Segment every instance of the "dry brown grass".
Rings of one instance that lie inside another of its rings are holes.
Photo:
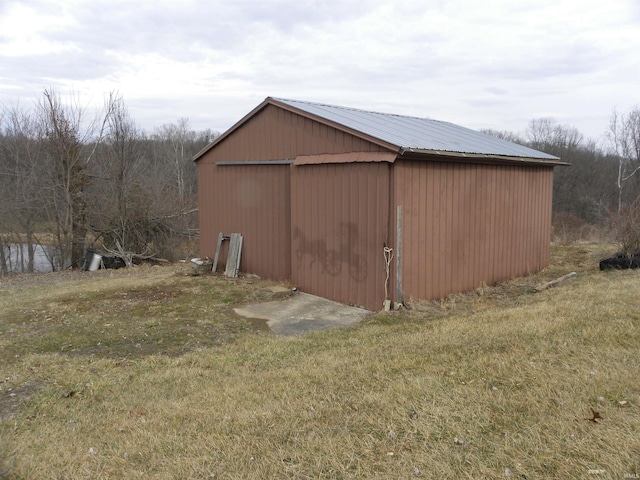
[[[262,297],[262,283],[225,282],[211,277],[184,277],[153,269],[102,276],[88,287],[84,281],[14,289],[5,285],[0,290],[0,321],[2,352],[20,340],[30,345],[11,357],[2,353],[0,404],[0,478],[372,478],[638,478],[640,474],[640,364],[640,271],[598,272],[595,262],[605,250],[596,246],[554,247],[552,266],[542,274],[432,303],[423,311],[376,315],[354,328],[320,332],[299,338],[281,338],[253,330],[250,324],[234,331],[236,318],[226,317],[229,305]],[[105,352],[90,349],[104,335],[106,310],[82,309],[86,302],[96,305],[104,294],[112,302],[110,322],[122,314],[138,339],[178,317],[173,326],[211,322],[226,340],[216,346],[211,330],[187,330],[196,337],[172,336],[170,327],[163,331],[162,343],[175,346],[136,354],[125,341]],[[52,330],[62,329],[73,348],[55,349],[37,342],[43,325]],[[539,294],[532,294],[534,284],[577,269],[579,276]],[[121,298],[124,291],[152,292],[157,286],[163,294],[159,297]],[[78,326],[84,340],[77,342],[65,322]],[[603,418],[593,423],[591,409]]]

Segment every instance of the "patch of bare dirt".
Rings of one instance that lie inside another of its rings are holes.
[[[0,390],[0,420],[7,420],[13,417],[19,411],[20,407],[26,403],[31,397],[34,394],[44,386],[41,382],[30,382],[15,388],[9,388]]]

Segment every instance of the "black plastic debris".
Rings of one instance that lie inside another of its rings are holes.
[[[611,257],[604,259],[600,261],[599,266],[600,270],[617,269],[633,269],[640,268],[640,254],[635,254],[631,256],[622,253],[618,253]]]

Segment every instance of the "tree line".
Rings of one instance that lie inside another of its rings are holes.
[[[52,270],[81,266],[87,247],[98,246],[114,252],[128,252],[142,256],[156,256],[172,260],[197,251],[198,226],[197,221],[196,170],[192,157],[219,134],[210,130],[192,131],[186,118],[164,125],[149,133],[139,128],[129,112],[121,95],[109,93],[100,112],[91,116],[76,96],[63,97],[53,90],[45,90],[32,107],[0,106],[0,191],[2,195],[0,206],[0,272],[34,270],[34,261],[38,247],[44,252]]]
[[[76,96],[63,97],[53,90],[45,90],[31,108],[0,106],[0,273],[12,270],[33,271],[37,247],[46,247],[47,260],[53,270],[79,266],[88,247],[98,246],[112,252],[132,252],[140,256],[158,256],[172,260],[196,253],[198,232],[197,215],[196,168],[191,158],[219,134],[210,130],[193,131],[186,118],[161,126],[150,133],[140,129],[130,115],[122,97],[114,92],[107,96],[101,111],[91,117]],[[607,130],[599,141],[587,139],[574,127],[560,124],[551,118],[533,119],[523,132],[484,130],[490,134],[560,157],[570,167],[556,167],[554,171],[553,211],[555,231],[576,236],[586,227],[601,226],[637,230],[637,247],[640,251],[640,215],[637,201],[640,192],[640,107],[634,107],[627,114],[613,110]]]

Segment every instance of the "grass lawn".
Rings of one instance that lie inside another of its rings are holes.
[[[599,272],[596,261],[613,251],[599,245],[553,246],[551,266],[540,274],[432,302],[418,302],[403,312],[374,314],[357,326],[296,337],[276,337],[263,324],[235,317],[232,306],[271,299],[267,281],[183,275],[188,266],[142,267],[119,271],[72,272],[0,278],[0,479],[79,478],[229,479],[490,478],[534,479],[571,478],[613,479],[640,478],[640,271]],[[540,293],[533,293],[534,285],[576,270],[579,275]]]

